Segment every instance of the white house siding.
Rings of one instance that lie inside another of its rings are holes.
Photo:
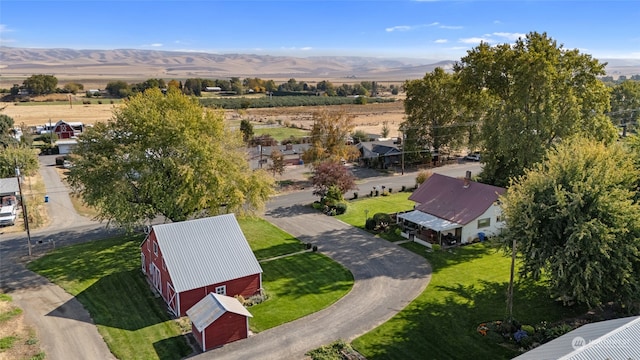
[[[473,241],[473,239],[478,237],[478,233],[481,232],[485,233],[487,236],[496,235],[499,233],[500,229],[504,226],[504,222],[498,222],[497,217],[501,215],[501,210],[499,206],[495,205],[491,205],[483,214],[463,227],[461,237],[461,243],[468,243]],[[486,218],[490,218],[490,226],[478,229],[478,219],[484,219]]]

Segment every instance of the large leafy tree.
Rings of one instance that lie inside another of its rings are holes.
[[[406,117],[406,121],[402,123],[400,128],[406,137],[404,148],[409,159],[415,158],[424,151],[428,152],[432,150],[439,151],[445,148],[455,149],[466,143],[468,139],[469,130],[475,127],[475,123],[471,121],[459,96],[457,82],[455,75],[447,73],[439,67],[427,74],[421,79],[409,80],[404,83],[404,87],[407,97],[404,103]]]
[[[15,176],[15,171],[16,165],[20,170],[22,176],[32,176],[38,171],[39,167],[38,157],[34,149],[27,146],[14,144],[0,150],[0,178],[6,178]]]
[[[359,156],[359,152],[354,145],[349,144],[349,137],[355,126],[353,123],[353,117],[347,114],[343,111],[335,112],[330,112],[326,110],[315,112],[313,116],[314,122],[310,133],[311,141],[311,147],[303,153],[302,157],[306,164],[313,165],[328,160],[337,162],[343,159],[348,161],[355,159]]]
[[[639,305],[640,296],[640,204],[633,200],[639,172],[634,166],[628,151],[618,144],[609,145],[582,138],[564,141],[550,150],[545,161],[536,165],[513,183],[502,199],[506,225],[503,238],[508,247],[515,239],[521,258],[523,275],[538,278],[544,277],[555,295],[593,306],[609,301],[617,301],[627,306]]]
[[[542,160],[546,150],[559,140],[576,134],[611,143],[617,133],[605,114],[609,109],[609,91],[597,77],[605,74],[604,65],[589,55],[580,53],[576,50],[567,50],[543,33],[533,32],[511,44],[492,46],[484,42],[468,52],[454,68],[460,79],[460,95],[472,99],[482,96],[488,99],[483,102],[484,112],[481,133],[484,166],[481,177],[484,181],[506,187],[510,178],[522,175],[525,169]]]
[[[13,118],[5,114],[0,114],[0,148],[5,147],[14,142],[15,139],[11,136],[11,132],[14,126],[14,122]]]
[[[138,224],[161,215],[173,221],[180,221],[195,217],[231,212],[243,213],[261,209],[273,189],[273,178],[263,171],[251,171],[244,151],[240,133],[229,129],[225,126],[222,112],[203,109],[195,98],[184,95],[177,89],[169,89],[166,96],[158,89],[149,89],[132,97],[123,106],[114,110],[112,120],[106,123],[98,123],[80,137],[74,155],[76,159],[69,176],[70,183],[87,204],[97,209],[101,220],[109,220],[128,227]]]
[[[23,81],[23,86],[31,93],[35,95],[51,94],[51,93],[55,92],[58,82],[58,80],[55,76],[51,75],[37,74],[39,75],[33,75]]]
[[[611,117],[615,125],[623,126],[627,128],[636,126],[640,120],[640,81],[627,80],[615,86],[612,91],[611,96]]]

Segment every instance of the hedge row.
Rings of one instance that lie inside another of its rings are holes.
[[[272,96],[274,97],[254,98],[212,98],[200,99],[201,104],[206,107],[212,107],[226,109],[259,108],[278,107],[307,106],[343,105],[356,103],[357,98],[341,97],[315,96]],[[367,98],[367,103],[382,103],[395,101],[394,99],[372,98]]]

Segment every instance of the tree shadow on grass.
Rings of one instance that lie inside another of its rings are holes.
[[[506,319],[506,295],[508,283],[482,281],[470,285],[456,284],[435,286],[428,291],[435,291],[442,296],[414,302],[390,321],[386,330],[377,329],[366,335],[366,340],[359,339],[354,342],[358,350],[362,351],[368,360],[381,359],[470,359],[509,359],[520,354],[515,348],[509,348],[497,343],[494,338],[481,336],[477,331],[477,327],[480,323]],[[543,320],[553,322],[584,310],[578,307],[566,308],[550,299],[546,286],[527,280],[517,282],[514,292],[514,317],[522,323],[534,325]],[[395,330],[389,333],[389,328]]]
[[[95,324],[115,328],[134,331],[160,323],[171,320],[166,309],[164,302],[152,292],[150,286],[138,269],[111,274],[102,278],[77,295],[75,299],[70,300],[47,314],[47,316],[55,316],[69,318],[81,321],[87,321],[81,317],[77,317],[76,313],[68,310],[76,299],[86,308]]]
[[[157,355],[160,360],[174,360],[182,358],[186,355],[193,354],[193,350],[188,344],[186,339],[184,335],[180,335],[160,340],[153,343],[153,346]]]

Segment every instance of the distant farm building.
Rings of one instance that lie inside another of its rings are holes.
[[[52,128],[46,126],[45,129],[51,129],[56,135],[60,139],[68,139],[76,136],[80,134],[84,131],[84,124],[81,122],[67,122],[63,120],[59,120]]]
[[[221,87],[205,87],[204,91],[209,92],[220,92],[222,90]]]
[[[233,213],[219,216],[153,226],[149,234],[141,245],[141,255],[142,269],[151,285],[163,298],[171,312],[177,316],[184,316],[188,310],[210,293],[215,293],[221,295],[249,297],[261,292],[262,269],[251,249]]]

